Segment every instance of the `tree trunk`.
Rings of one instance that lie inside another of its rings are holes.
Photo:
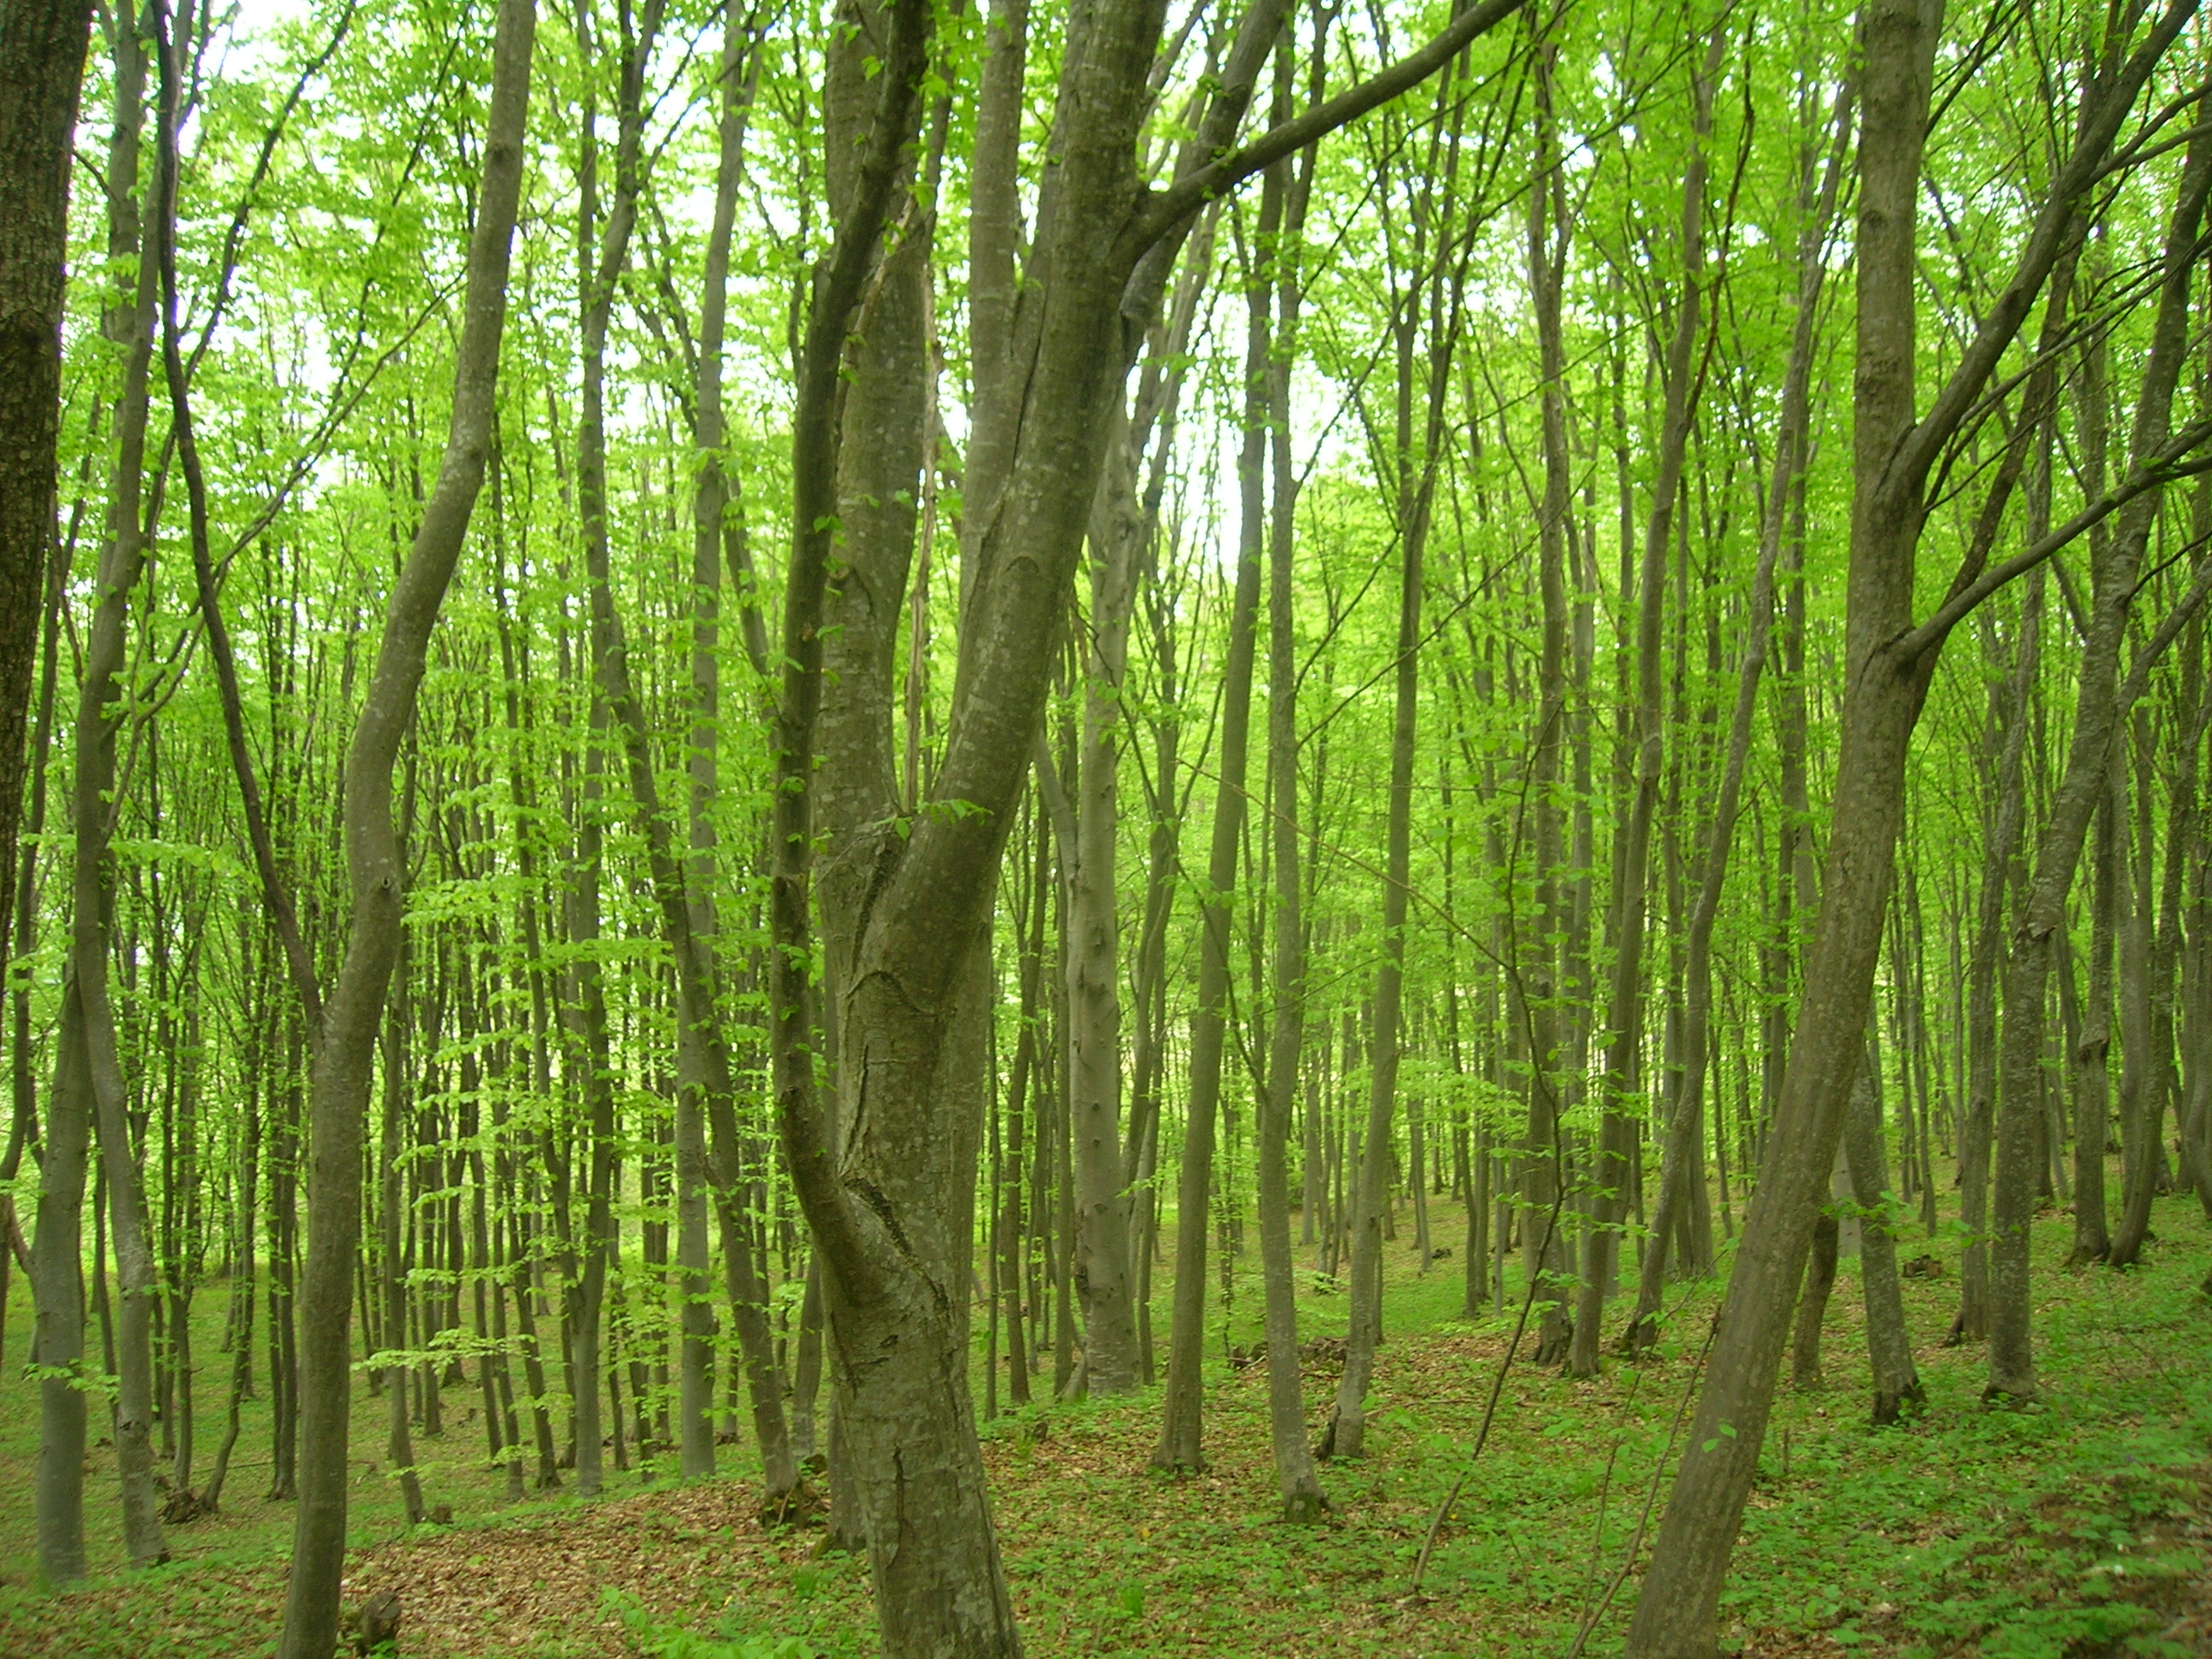
[[[2124,820],[2124,798],[2111,779],[2094,819],[2095,846],[2092,860],[2091,929],[2087,997],[2071,1060],[2075,1093],[2075,1229],[2069,1265],[2103,1261],[2112,1249],[2106,1207],[2106,1160],[2111,1117],[2108,1060],[2111,1044],[2117,908],[2123,869],[2118,855],[2120,823]],[[2060,971],[2070,978],[2070,966]]]
[[[403,1256],[402,1233],[405,1201],[401,1135],[405,1109],[406,950],[404,945],[393,973],[398,987],[390,1001],[383,1032],[381,1140],[379,1162],[381,1171],[381,1252],[384,1282],[384,1346],[396,1353],[407,1348],[407,1273]],[[395,1359],[384,1366],[387,1413],[387,1461],[400,1486],[409,1525],[422,1525],[427,1515],[419,1476],[415,1468],[408,1411],[408,1364]]]
[[[70,161],[94,8],[88,0],[21,0],[0,11],[0,82],[12,90],[0,107],[0,872],[14,872],[28,753],[27,717],[41,613],[40,589],[55,545],[62,332]],[[8,961],[11,911],[0,915],[0,963]]]
[[[1595,1189],[1567,1365],[1570,1375],[1594,1376],[1599,1369],[1604,1303],[1613,1279],[1636,1131],[1625,1103],[1637,1088],[1644,1041],[1644,954],[1650,836],[1660,787],[1664,741],[1662,661],[1666,562],[1700,380],[1693,359],[1703,324],[1705,191],[1712,100],[1727,36],[1718,28],[1711,32],[1702,69],[1692,74],[1692,143],[1683,184],[1680,229],[1682,275],[1665,368],[1665,407],[1636,595],[1636,702],[1628,716],[1635,746],[1633,789],[1613,870],[1614,949],[1604,1071],[1598,1085],[1604,1115],[1594,1173]],[[1702,1054],[1687,1060],[1684,1076],[1693,1080],[1675,1093],[1674,1118],[1686,1142],[1674,1162],[1678,1189],[1698,1163],[1694,1091],[1702,1085]],[[1665,1232],[1656,1229],[1646,1255],[1663,1254]]]
[[[1810,1255],[1799,1295],[1791,1333],[1790,1354],[1793,1387],[1800,1392],[1816,1392],[1822,1384],[1820,1352],[1825,1315],[1838,1267],[1839,1223],[1831,1206],[1824,1206],[1814,1224]]]
[[[88,1570],[82,1510],[88,1395],[85,1368],[82,1214],[90,1134],[91,1104],[85,1072],[81,1010],[70,972],[64,993],[52,1084],[50,1088],[32,1273],[36,1317],[32,1358],[40,1370],[40,1427],[36,1492],[38,1569],[42,1581],[57,1585],[83,1577]]]
[[[1316,1522],[1328,1510],[1307,1438],[1289,1215],[1288,1146],[1298,1094],[1307,962],[1299,852],[1296,620],[1293,580],[1297,493],[1287,349],[1296,338],[1304,212],[1315,156],[1309,149],[1293,179],[1288,163],[1279,163],[1267,174],[1266,194],[1278,198],[1275,212],[1263,200],[1260,251],[1280,273],[1275,285],[1280,338],[1266,368],[1273,495],[1269,543],[1267,768],[1274,899],[1270,1024],[1265,1092],[1255,1103],[1260,1241],[1263,1268],[1271,1440],[1283,1520],[1297,1525]],[[1266,227],[1279,212],[1280,236],[1270,247]],[[1288,78],[1278,81],[1279,106]]]
[[[2026,1401],[2037,1396],[2030,1316],[2029,1244],[2039,1170],[2043,1163],[2038,1137],[2044,1066],[2044,1006],[2056,933],[2065,922],[2066,899],[2091,816],[2106,789],[2111,751],[2149,662],[2151,647],[2139,655],[2126,689],[2119,685],[2119,659],[2140,570],[2161,492],[2152,488],[2128,502],[2093,574],[2093,593],[2066,770],[2039,846],[2034,872],[2007,959],[1992,1213],[1989,1399]],[[2160,304],[2136,408],[2131,452],[2136,466],[2144,465],[2167,441],[2172,396],[2187,347],[2191,255],[2212,178],[2212,138],[2200,133],[2191,143],[2170,221]]]
[[[401,943],[404,876],[392,819],[392,769],[425,668],[427,647],[482,483],[490,439],[511,235],[520,195],[526,111],[536,19],[532,0],[501,0],[498,15],[482,185],[468,257],[462,331],[455,358],[453,411],[436,483],[394,587],[376,665],[347,756],[343,821],[353,908],[351,933],[314,1057],[309,1245],[301,1293],[307,1320],[301,1362],[301,1490],[279,1659],[328,1659],[336,1641],[348,1498],[349,1328],[352,1273],[360,1228],[362,1129],[387,987]]]
[[[1190,1473],[1204,1468],[1201,1425],[1206,1244],[1229,986],[1231,908],[1245,816],[1250,696],[1264,538],[1258,497],[1264,437],[1247,408],[1248,424],[1239,465],[1243,519],[1223,685],[1220,758],[1206,882],[1200,901],[1200,967],[1189,1036],[1190,1073],[1178,1190],[1176,1253],[1170,1344],[1161,1437],[1151,1460],[1156,1467]],[[1262,372],[1265,349],[1255,356],[1248,342],[1247,374]]]
[[[1925,1397],[1913,1362],[1899,1275],[1893,1218],[1900,1211],[1893,1204],[1884,1152],[1878,1053],[1870,1043],[1867,1066],[1853,1090],[1844,1135],[1860,1228],[1861,1272],[1874,1395],[1872,1420],[1877,1427],[1895,1423]]]
[[[1785,540],[1791,540],[1791,511],[1806,466],[1811,374],[1825,266],[1821,255],[1838,196],[1851,128],[1851,94],[1848,87],[1837,95],[1833,143],[1816,197],[1809,155],[1804,171],[1792,345],[1785,372],[1774,459],[1725,758],[1701,862],[1701,884],[1690,917],[1685,955],[1686,986],[1683,1026],[1683,1093],[1662,1153],[1660,1186],[1641,1266],[1636,1313],[1622,1338],[1624,1352],[1641,1352],[1656,1340],[1670,1239],[1693,1164],[1690,1139],[1696,1135],[1710,1046],[1711,993],[1711,945],[1723,892],[1775,607],[1774,574]],[[1802,540],[1791,550],[1802,559]]]
[[[131,599],[146,562],[149,527],[142,522],[144,452],[160,248],[173,212],[174,88],[169,43],[163,40],[161,164],[149,185],[151,248],[128,201],[111,209],[110,251],[137,262],[136,296],[109,313],[107,333],[125,351],[116,427],[118,445],[94,612],[81,671],[72,814],[75,837],[70,957],[88,1086],[113,1232],[118,1290],[116,1308],[118,1385],[113,1425],[127,1552],[134,1565],[165,1560],[149,1439],[154,1412],[151,1327],[157,1274],[147,1232],[143,1188],[128,1127],[128,1085],[122,1071],[108,979],[112,931],[112,870],[109,856],[117,769],[116,739],[125,710],[121,678],[128,650]],[[126,180],[135,175],[145,65],[140,44],[123,30],[118,34],[118,116],[109,164]]]
[[[1753,1206],[1747,1218],[1694,1417],[1626,1638],[1627,1659],[1675,1659],[1711,1653],[1720,1592],[1763,1441],[1794,1292],[1804,1269],[1823,1183],[1834,1158],[1849,1091],[1859,1068],[1904,799],[1904,772],[1911,738],[1944,636],[1970,607],[1983,572],[1963,568],[1942,610],[1918,629],[1912,626],[1913,572],[1929,475],[2017,334],[2066,242],[2075,201],[2100,170],[2126,112],[2189,15],[2188,0],[2166,12],[2085,107],[2078,142],[2057,171],[1998,301],[1981,320],[1924,418],[1916,418],[1916,234],[1936,20],[1917,0],[1872,0],[1863,16],[1858,210],[1853,502],[1843,703],[1819,930],[1808,960],[1799,1018]]]

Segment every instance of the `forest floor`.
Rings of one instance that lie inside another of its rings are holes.
[[[1668,1461],[1717,1285],[1685,1286],[1662,1355],[1583,1382],[1517,1364],[1506,1378],[1492,1433],[1416,1595],[1409,1578],[1430,1514],[1466,1462],[1512,1322],[1462,1323],[1457,1260],[1419,1275],[1405,1218],[1394,1244],[1366,1460],[1323,1466],[1334,1516],[1317,1528],[1276,1524],[1261,1366],[1218,1365],[1207,1382],[1207,1474],[1176,1481],[1148,1471],[1159,1395],[1025,1409],[985,1424],[985,1451],[1009,1577],[1031,1655],[1570,1655],[1587,1620],[1589,1653],[1615,1652],[1636,1579],[1621,1572]],[[1905,1281],[1928,1409],[1905,1427],[1870,1430],[1856,1264],[1847,1260],[1827,1315],[1824,1389],[1780,1396],[1724,1606],[1725,1644],[1748,1656],[2212,1654],[2212,1315],[2200,1292],[2212,1240],[2191,1197],[2161,1200],[2146,1267],[2130,1273],[2061,1269],[2070,1222],[2053,1213],[2038,1223],[2037,1336],[2046,1399],[2031,1411],[1982,1410],[1982,1350],[1940,1346],[1957,1299],[1956,1243],[1907,1237],[1903,1254],[1932,1253],[1938,1273]],[[383,1462],[384,1405],[360,1390],[349,1598],[398,1589],[407,1659],[803,1658],[872,1652],[866,1562],[820,1553],[818,1530],[763,1530],[746,1476],[689,1485],[610,1473],[608,1496],[587,1506],[559,1492],[509,1504],[464,1392],[450,1392],[445,1435],[416,1443],[427,1496],[453,1506],[455,1525],[408,1529]],[[269,1502],[265,1405],[251,1407],[223,1514],[171,1529],[172,1565],[123,1573],[110,1448],[95,1450],[87,1494],[96,1577],[58,1599],[31,1584],[37,1391],[20,1372],[30,1321],[20,1282],[11,1303],[0,1401],[0,1659],[254,1659],[274,1647],[293,1506]],[[1231,1338],[1257,1340],[1257,1245],[1234,1280]],[[1339,1330],[1345,1298],[1314,1274],[1306,1285],[1306,1331]],[[200,1376],[203,1457],[211,1449],[228,1363],[208,1359]],[[1325,1419],[1334,1368],[1308,1366],[1309,1417]],[[213,1357],[223,1296],[217,1285],[201,1298]]]

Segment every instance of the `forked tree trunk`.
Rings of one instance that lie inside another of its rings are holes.
[[[1912,623],[1914,565],[1929,476],[2019,331],[2066,242],[2075,203],[2099,173],[2127,111],[2192,10],[2189,0],[2170,8],[2086,103],[2077,143],[2056,173],[1998,300],[1979,323],[1924,418],[1916,416],[1916,229],[1937,18],[1924,0],[1870,0],[1863,15],[1858,214],[1853,501],[1843,703],[1820,926],[1807,965],[1801,1012],[1756,1190],[1709,1356],[1705,1382],[1626,1639],[1628,1659],[1685,1659],[1712,1651],[1720,1592],[1763,1442],[1793,1298],[1862,1052],[1904,803],[1904,772],[1911,738],[1943,639],[1972,604],[2020,567],[1960,570],[1945,605],[1917,629]]]
[[[2142,562],[2161,493],[2152,488],[2129,501],[2093,575],[2093,593],[2066,770],[2039,845],[2033,873],[2007,961],[1992,1206],[1990,1370],[1984,1397],[2023,1401],[2037,1396],[2030,1316],[2030,1233],[2042,1160],[2038,1134],[2044,1069],[2044,1007],[2057,931],[2065,924],[2065,902],[2091,817],[2107,787],[2112,749],[2122,738],[2126,714],[2156,653],[2157,641],[2143,647],[2124,688],[2119,682],[2120,657]],[[2131,456],[2137,468],[2146,465],[2167,441],[2172,397],[2188,346],[2190,283],[2196,237],[2212,179],[2212,137],[2201,132],[2191,143],[2169,223],[2160,303],[2136,407]]]
[[[984,358],[1019,374],[1018,394],[977,413],[969,438],[965,513],[979,530],[965,556],[961,665],[941,766],[915,817],[872,825],[836,854],[837,878],[864,872],[865,909],[823,910],[848,1133],[840,1139],[816,1103],[811,926],[816,738],[823,708],[825,593],[840,502],[839,388],[915,120],[931,23],[927,8],[892,7],[870,50],[878,66],[830,252],[816,274],[800,344],[793,435],[793,542],[784,610],[784,680],[776,728],[770,1020],[779,1124],[793,1182],[820,1251],[839,1376],[839,1421],[865,1516],[885,1653],[991,1659],[1020,1651],[993,1531],[965,1372],[975,1164],[986,1096],[980,1077],[990,994],[987,940],[999,866],[1042,718],[1059,624],[1097,485],[1108,420],[1192,216],[1209,197],[1442,66],[1511,3],[1476,6],[1424,51],[1354,94],[1241,151],[1231,146],[1285,9],[1264,0],[1238,29],[1177,182],[1150,195],[1138,191],[1134,160],[1159,25],[1151,8],[1110,3],[1079,15],[1066,47],[1056,166],[1048,170],[1029,270]],[[889,750],[889,730],[849,735]]]
[[[301,1291],[300,1494],[279,1659],[329,1659],[337,1637],[349,1491],[349,1316],[360,1227],[362,1127],[386,992],[402,940],[403,871],[392,823],[392,774],[399,744],[412,716],[428,643],[482,483],[491,438],[500,342],[505,319],[509,244],[520,191],[529,78],[536,18],[532,0],[502,0],[498,10],[483,177],[468,258],[452,416],[437,480],[394,587],[373,676],[347,756],[343,822],[353,908],[351,931],[313,1064],[310,1235]]]

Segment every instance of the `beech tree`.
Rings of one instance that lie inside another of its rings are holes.
[[[2038,1396],[2041,1269],[2159,1269],[2182,1207],[2212,1214],[2212,892],[2203,860],[2212,387],[2197,273],[2212,158],[2191,0],[2154,7],[1304,5],[683,5],[310,6],[276,19],[1,4],[0,221],[0,848],[9,845],[0,1279],[31,1278],[39,1572],[53,1585],[160,1560],[253,1474],[294,1533],[282,1653],[334,1651],[351,1513],[432,1527],[477,1490],[585,1504],[664,1480],[742,1480],[749,1514],[866,1556],[885,1652],[1015,1654],[1024,1644],[986,1449],[1084,1396],[1140,1431],[1164,1488],[1223,1461],[1222,1400],[1246,1373],[1285,1521],[1314,1523],[1403,1471],[1408,1307],[1468,1326],[1483,1426],[1413,1572],[1419,1589],[1529,1375],[1698,1379],[1681,1443],[1621,1437],[1593,1536],[1634,1457],[1669,1500],[1591,1606],[1640,1656],[1708,1653],[1788,1349],[1800,1390],[1849,1372],[1875,1426],[1949,1409],[1954,1364],[2002,1411]]]

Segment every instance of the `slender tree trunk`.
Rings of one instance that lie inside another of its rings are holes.
[[[381,1252],[384,1279],[385,1346],[397,1352],[407,1346],[408,1276],[403,1255],[402,1232],[405,1202],[401,1137],[405,1106],[406,951],[404,945],[394,973],[398,990],[390,999],[383,1034],[381,1141],[379,1161],[381,1171]],[[427,1514],[410,1433],[407,1364],[394,1361],[385,1367],[388,1430],[386,1455],[392,1474],[398,1479],[409,1525],[422,1525]]]
[[[2108,1062],[2111,1036],[2118,888],[2121,877],[2118,826],[2124,812],[2124,801],[2109,785],[2094,821],[2095,844],[2092,860],[2091,933],[2086,1003],[2071,1060],[2075,1089],[2075,1231],[2069,1265],[2102,1261],[2110,1254],[2111,1243],[2106,1207],[2106,1159],[2111,1116]],[[2061,973],[2070,978],[2070,967],[2062,967]]]
[[[1838,1268],[1839,1249],[1839,1223],[1832,1205],[1824,1205],[1814,1224],[1810,1255],[1798,1297],[1790,1339],[1792,1386],[1801,1393],[1816,1392],[1822,1385],[1820,1352],[1825,1316]]]
[[[1287,162],[1269,170],[1267,191],[1281,198],[1282,235],[1272,249],[1264,240],[1269,211],[1263,203],[1261,251],[1281,272],[1275,284],[1280,339],[1267,368],[1273,496],[1268,564],[1268,800],[1274,893],[1270,1030],[1265,1096],[1256,1102],[1259,1220],[1263,1267],[1271,1436],[1283,1520],[1301,1525],[1318,1521],[1328,1510],[1307,1439],[1289,1216],[1288,1144],[1298,1094],[1300,1050],[1305,1018],[1306,924],[1301,912],[1298,805],[1298,758],[1294,586],[1297,481],[1291,449],[1291,406],[1287,349],[1295,340],[1300,289],[1297,270],[1314,154],[1309,150],[1292,179]]]
[[[456,355],[453,409],[438,479],[394,587],[375,668],[347,757],[343,817],[353,905],[351,933],[315,1054],[309,1255],[301,1290],[308,1320],[301,1364],[301,1485],[279,1659],[329,1659],[336,1640],[348,1497],[349,1327],[352,1272],[360,1230],[362,1127],[388,984],[401,943],[404,877],[392,820],[392,769],[425,668],[427,647],[482,482],[490,440],[500,342],[505,315],[509,241],[520,196],[524,129],[536,15],[530,0],[501,0],[498,15],[482,186],[469,252],[461,336]]]
[[[1775,606],[1775,570],[1786,540],[1795,558],[1802,558],[1802,536],[1793,535],[1792,503],[1800,501],[1810,414],[1810,387],[1820,302],[1826,271],[1822,252],[1839,189],[1851,128],[1852,96],[1848,86],[1838,94],[1833,118],[1833,141],[1816,194],[1809,153],[1804,168],[1792,346],[1787,365],[1759,562],[1754,570],[1744,645],[1722,776],[1701,860],[1701,885],[1690,916],[1686,951],[1683,1076],[1685,1096],[1671,1124],[1662,1158],[1660,1188],[1640,1270],[1637,1310],[1623,1337],[1624,1352],[1642,1352],[1656,1339],[1669,1243],[1694,1160],[1688,1142],[1697,1133],[1699,1114],[1689,1103],[1701,1098],[1711,1044],[1711,941],[1723,894]],[[1723,1144],[1722,1116],[1716,1104],[1716,1144]]]
[[[1422,569],[1435,468],[1428,465],[1417,489],[1401,495],[1400,603],[1395,645],[1395,696],[1382,910],[1383,938],[1372,1004],[1369,1099],[1352,1224],[1352,1276],[1346,1362],[1323,1444],[1324,1455],[1352,1458],[1364,1455],[1364,1403],[1381,1332],[1382,1242],[1393,1150],[1391,1129],[1402,1039],[1401,1008],[1405,967],[1405,936],[1409,894],[1412,797],[1422,607]],[[1431,420],[1427,453],[1433,458],[1436,422]]]
[[[1200,969],[1189,1036],[1190,1074],[1178,1191],[1176,1250],[1170,1345],[1161,1438],[1152,1456],[1156,1467],[1192,1473],[1204,1467],[1201,1416],[1206,1248],[1229,986],[1231,907],[1244,823],[1250,697],[1264,540],[1259,498],[1265,434],[1248,408],[1245,441],[1239,465],[1243,520],[1223,684],[1220,760],[1206,880],[1200,902]],[[1247,374],[1264,373],[1264,341],[1255,354],[1248,339]]]
[[[1900,1212],[1893,1203],[1884,1152],[1878,1053],[1870,1043],[1867,1066],[1854,1087],[1844,1133],[1860,1229],[1861,1270],[1874,1396],[1872,1418],[1877,1427],[1895,1423],[1924,1398],[1913,1360],[1898,1271],[1893,1216]]]
[[[1693,359],[1703,325],[1705,195],[1712,99],[1727,36],[1717,28],[1711,33],[1702,70],[1692,76],[1692,137],[1683,185],[1680,233],[1683,271],[1665,368],[1665,407],[1637,591],[1637,701],[1628,714],[1635,743],[1633,790],[1613,868],[1614,954],[1604,1072],[1599,1085],[1604,1115],[1594,1175],[1595,1188],[1567,1364],[1571,1375],[1592,1376],[1599,1369],[1604,1304],[1613,1278],[1636,1130],[1624,1103],[1638,1085],[1643,1046],[1644,957],[1650,838],[1661,782],[1664,744],[1662,659],[1666,564],[1700,379]],[[1688,1086],[1675,1092],[1674,1116],[1686,1141],[1676,1164],[1678,1188],[1698,1162],[1694,1098],[1702,1079],[1703,1055],[1698,1054],[1685,1064]],[[1664,1255],[1666,1232],[1661,1227],[1646,1253]]]
[[[110,246],[137,263],[136,297],[109,313],[109,334],[125,351],[117,419],[118,447],[94,612],[81,671],[72,814],[75,839],[70,957],[88,1083],[113,1232],[118,1288],[116,1308],[118,1379],[114,1427],[127,1552],[134,1565],[165,1560],[149,1437],[155,1403],[151,1331],[157,1275],[147,1230],[143,1184],[128,1127],[128,1085],[122,1072],[108,981],[113,905],[110,839],[115,825],[116,738],[124,712],[121,678],[128,650],[131,599],[145,563],[148,538],[142,499],[150,365],[159,259],[143,257],[161,246],[173,209],[171,129],[177,106],[167,41],[157,41],[164,52],[161,162],[150,183],[151,224],[141,231],[134,204],[111,209]],[[126,179],[135,174],[145,64],[141,45],[118,34],[118,115],[110,167],[130,150]]]
[[[58,1585],[84,1576],[88,1569],[82,1510],[88,1395],[86,1388],[82,1214],[90,1134],[91,1103],[85,1073],[81,1010],[70,972],[64,999],[53,1079],[49,1096],[32,1273],[36,1315],[32,1359],[40,1369],[40,1429],[36,1491],[38,1567],[44,1583]]]

